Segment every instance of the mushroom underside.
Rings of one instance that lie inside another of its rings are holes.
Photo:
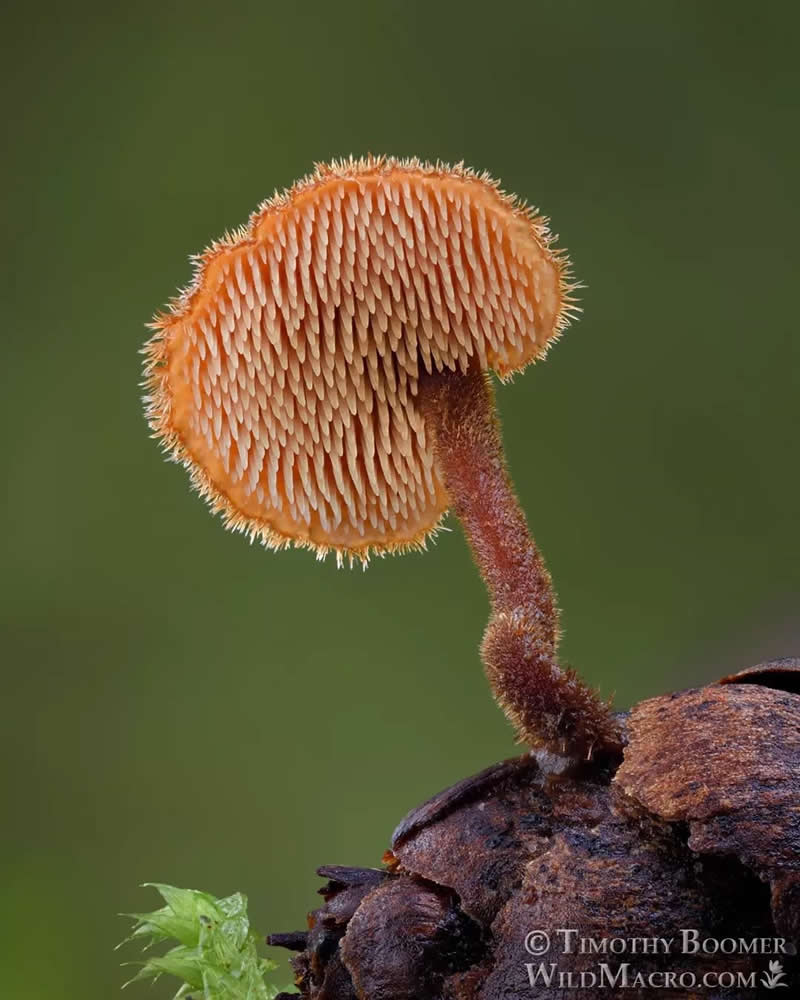
[[[231,527],[242,529],[275,548],[291,543],[365,559],[369,553],[418,546],[435,530],[447,504],[416,399],[420,376],[442,370],[492,369],[504,377],[540,356],[565,327],[574,308],[566,258],[552,246],[545,219],[504,193],[487,176],[463,169],[384,157],[322,166],[287,192],[263,203],[242,229],[218,242],[198,257],[194,281],[153,324],[155,333],[147,347],[147,415],[157,438],[189,469],[194,484]]]

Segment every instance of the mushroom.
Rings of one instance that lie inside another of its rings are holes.
[[[557,662],[558,618],[550,577],[531,537],[507,471],[488,371],[504,379],[541,356],[566,326],[575,308],[566,255],[553,248],[546,220],[483,175],[464,167],[373,157],[328,164],[260,206],[246,226],[217,242],[197,258],[194,281],[153,323],[154,335],[146,347],[147,416],[155,436],[190,471],[192,482],[231,528],[242,530],[274,549],[293,544],[365,563],[370,555],[423,547],[450,507],[460,519],[489,592],[493,612],[481,647],[494,694],[520,736],[532,746],[576,757],[620,750],[620,730],[605,701]]]

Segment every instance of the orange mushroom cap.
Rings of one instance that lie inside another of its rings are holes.
[[[552,248],[546,220],[503,191],[487,176],[465,168],[373,157],[325,164],[287,191],[263,203],[242,229],[215,243],[196,259],[195,280],[152,325],[156,332],[146,346],[147,416],[156,437],[189,469],[193,483],[230,526],[277,548],[294,544],[366,560],[370,553],[421,546],[438,525],[449,504],[416,399],[421,371],[493,369],[502,379],[540,356],[565,326],[574,308],[565,254]]]

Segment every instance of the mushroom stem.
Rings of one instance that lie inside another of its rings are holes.
[[[534,543],[509,475],[489,377],[477,370],[465,374],[444,370],[420,378],[418,401],[428,432],[433,434],[437,463],[454,512],[462,523],[476,563],[489,592],[492,613],[480,648],[486,672],[496,699],[515,728],[520,739],[535,748],[588,758],[599,752],[618,754],[622,744],[620,731],[606,703],[571,670],[563,670],[557,662],[558,616],[550,576]]]

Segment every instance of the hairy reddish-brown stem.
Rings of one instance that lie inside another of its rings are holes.
[[[570,670],[563,670],[557,662],[558,616],[550,576],[532,539],[508,473],[489,377],[478,371],[463,374],[446,371],[421,378],[418,399],[429,433],[433,434],[438,467],[454,511],[461,522],[490,597],[492,612],[481,646],[482,658],[495,696],[521,738],[533,747],[542,747],[560,753],[589,757],[598,751],[617,752],[621,746],[620,731],[606,704]]]

